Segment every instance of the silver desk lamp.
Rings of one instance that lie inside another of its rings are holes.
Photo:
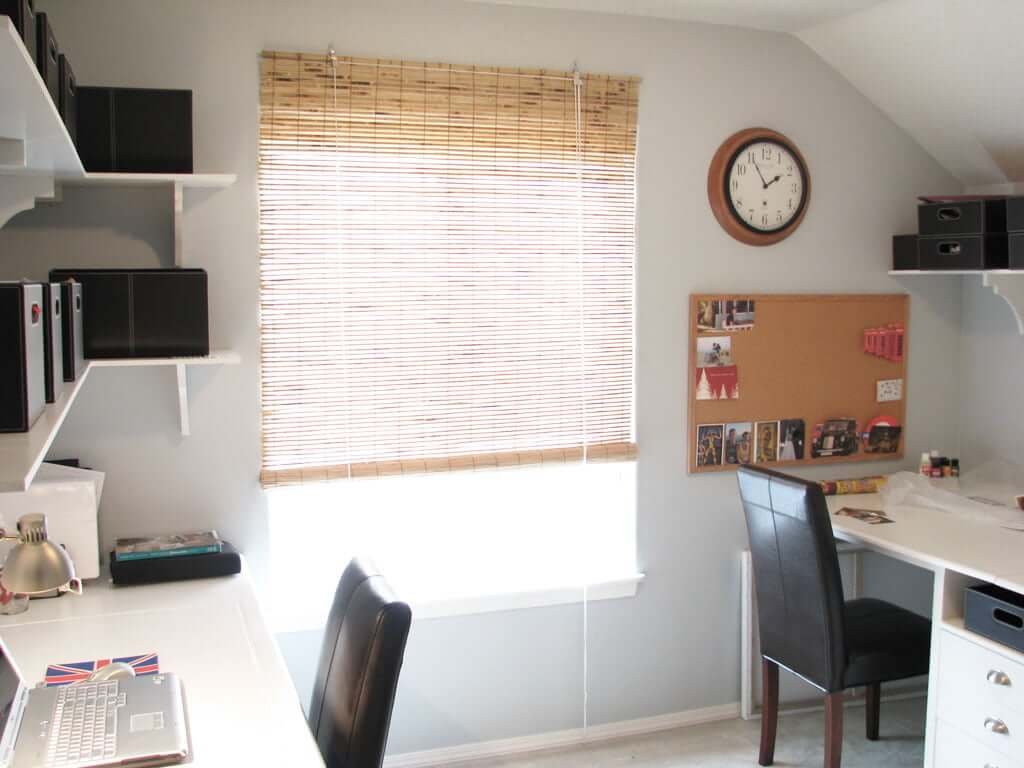
[[[17,525],[18,535],[11,535],[5,530],[0,529],[0,541],[18,541],[6,558],[0,578],[0,586],[11,593],[26,595],[38,595],[51,592],[67,585],[75,579],[74,567],[71,559],[64,549],[48,539],[45,514],[27,514],[19,518]]]

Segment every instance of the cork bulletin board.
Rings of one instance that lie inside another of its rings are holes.
[[[689,472],[696,473],[732,470],[744,463],[780,468],[903,458],[909,342],[909,300],[906,294],[756,294],[734,295],[707,294],[690,296],[688,441]]]

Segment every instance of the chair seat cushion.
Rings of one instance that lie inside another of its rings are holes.
[[[928,672],[931,634],[931,622],[923,617],[882,600],[864,598],[845,602],[845,618],[846,638],[849,657],[843,684],[847,688],[923,675]]]

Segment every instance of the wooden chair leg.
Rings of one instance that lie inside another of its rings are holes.
[[[773,764],[776,739],[779,705],[779,668],[776,663],[767,659],[762,659],[762,701],[761,734],[759,761],[760,766],[769,766]]]
[[[839,691],[825,695],[825,747],[824,768],[840,768],[841,760],[843,733],[843,692]]]
[[[865,690],[866,708],[866,739],[876,742],[879,738],[880,712],[880,698],[881,688],[880,683],[875,683],[867,686]]]

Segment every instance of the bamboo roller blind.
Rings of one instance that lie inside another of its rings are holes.
[[[265,51],[262,57],[259,162],[263,463],[261,479],[265,486],[350,477],[635,456],[633,365],[637,79],[518,69],[492,69]]]

